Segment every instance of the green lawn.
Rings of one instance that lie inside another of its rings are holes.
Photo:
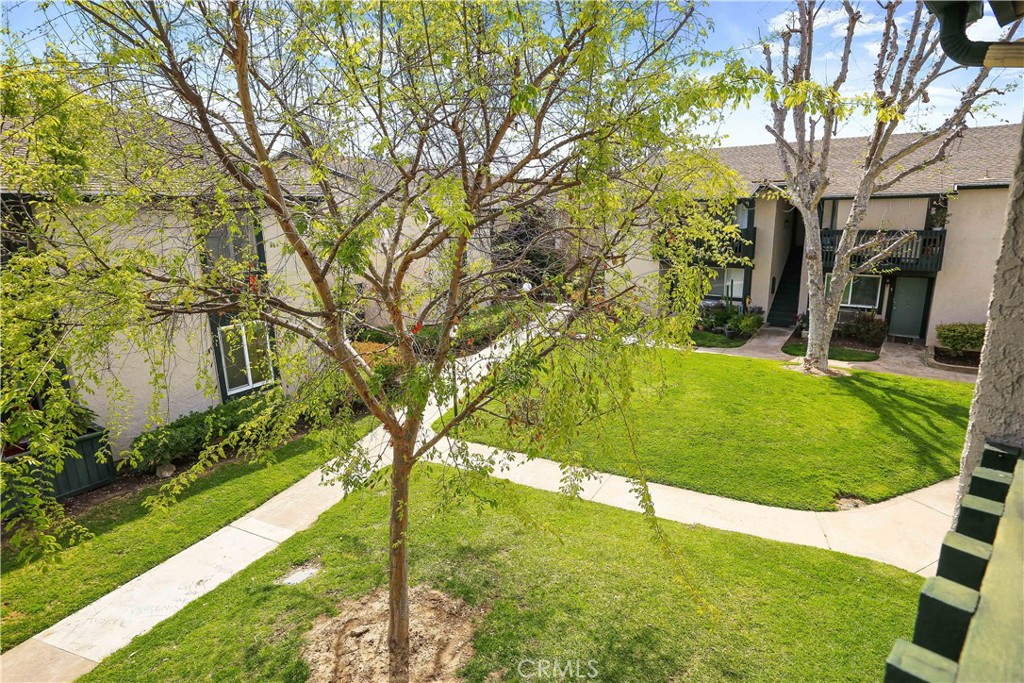
[[[879,358],[878,353],[868,351],[830,346],[829,351],[829,359],[838,361],[857,362],[873,361]],[[801,357],[806,355],[806,343],[801,344],[791,343],[783,346],[782,351],[788,355]]]
[[[734,348],[742,346],[746,343],[747,338],[735,337],[729,340],[725,335],[709,331],[692,330],[690,336],[696,346],[708,348]]]
[[[187,494],[165,512],[149,512],[142,504],[144,499],[157,491],[158,485],[140,491],[126,499],[113,500],[89,510],[80,521],[95,534],[94,538],[63,551],[55,562],[38,561],[20,566],[5,558],[2,576],[2,648],[6,650],[34,635],[250,511],[314,470],[332,455],[321,448],[315,433],[278,449],[278,462],[267,468],[239,462],[225,463],[190,487]],[[365,417],[357,423],[357,433],[367,433],[376,423]]]
[[[652,481],[747,501],[799,509],[831,510],[837,496],[854,496],[876,502],[944,480],[957,474],[973,387],[968,384],[856,371],[843,378],[808,377],[774,361],[664,350],[658,353],[665,368],[665,387],[645,385],[632,406],[637,452]],[[600,471],[630,475],[637,471],[621,419],[612,415],[601,422],[585,426],[579,449],[591,467]],[[525,451],[528,445],[509,434],[502,422],[488,415],[462,429],[461,435],[469,440]]]
[[[693,582],[680,580],[641,515],[508,484],[486,483],[481,495],[505,501],[495,509],[470,505],[442,507],[423,473],[414,480],[410,521],[410,568],[413,584],[424,583],[490,610],[474,635],[475,656],[464,671],[466,681],[539,681],[520,676],[519,662],[539,659],[592,660],[603,682],[728,681],[875,681],[882,677],[885,659],[895,639],[911,635],[921,577],[882,564],[837,553],[704,528],[663,523],[669,544]],[[356,492],[323,515],[317,523],[101,663],[81,682],[242,681],[306,682],[308,672],[300,656],[301,638],[319,615],[333,615],[336,603],[365,594],[385,583],[387,542],[387,498],[376,491]],[[274,584],[291,566],[318,559],[324,570],[301,584],[288,586]],[[523,522],[522,514],[550,527],[550,532]],[[703,611],[695,607],[694,594],[704,602]]]

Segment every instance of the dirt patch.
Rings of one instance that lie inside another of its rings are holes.
[[[958,356],[944,348],[938,347],[933,350],[934,359],[938,362],[943,364],[969,368],[978,368],[980,364],[980,352],[976,351],[964,351]]]
[[[844,349],[869,352],[877,354],[880,353],[881,344],[874,345],[866,344],[853,338],[834,335],[830,341],[830,348],[840,348]],[[799,332],[795,331],[784,345],[794,344],[801,345],[807,343],[807,339],[801,337]]]
[[[835,503],[837,510],[847,510],[859,508],[867,506],[865,501],[854,496],[844,495],[836,496]]]
[[[357,601],[347,601],[340,604],[338,616],[331,618],[321,617],[304,637],[303,657],[310,669],[309,683],[327,683],[386,682],[388,678],[388,595],[385,587]],[[465,602],[424,586],[410,588],[411,683],[456,683],[462,679],[456,674],[473,656],[472,638],[474,629],[484,614],[483,610],[470,607]]]
[[[830,365],[828,372],[824,372],[814,369],[805,372],[801,362],[791,362],[783,366],[787,369],[799,372],[810,376],[829,377],[850,377],[850,371]]]

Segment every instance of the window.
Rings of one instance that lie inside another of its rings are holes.
[[[941,195],[929,198],[926,217],[924,226],[926,230],[939,229],[944,229],[948,218],[949,208],[947,195]]]
[[[713,268],[716,277],[712,280],[711,289],[708,296],[715,298],[736,299],[743,299],[744,271],[742,268]]]
[[[225,391],[229,396],[255,388],[273,381],[268,329],[264,322],[251,322],[220,326],[217,331]]]
[[[856,276],[846,285],[841,301],[841,306],[853,308],[875,309],[878,305],[881,291],[881,276],[873,275]],[[826,292],[830,288],[832,276],[830,272],[826,277]]]
[[[735,207],[735,220],[739,230],[745,230],[751,227],[750,215],[752,211],[751,207],[744,201],[739,201]]]
[[[237,213],[238,219],[237,225],[232,226],[224,225],[213,229],[206,235],[206,245],[211,265],[215,263],[222,258],[244,264],[248,264],[251,268],[257,259],[256,243],[250,215]]]
[[[819,205],[819,222],[822,230],[832,230],[836,229],[838,208],[838,200],[822,200]]]

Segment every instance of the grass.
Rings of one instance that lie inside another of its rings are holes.
[[[864,350],[842,348],[830,345],[829,352],[829,359],[832,360],[852,362],[863,362],[876,360],[880,357],[878,353]],[[805,355],[807,347],[806,343],[801,344],[791,343],[783,346],[782,351],[788,355],[801,357]]]
[[[708,331],[692,330],[690,336],[696,346],[708,348],[734,348],[742,346],[746,343],[747,338],[736,337],[729,339],[723,334]]]
[[[159,484],[138,491],[126,498],[109,501],[90,510],[78,520],[93,532],[93,538],[62,551],[54,562],[37,561],[20,566],[5,559],[2,576],[2,649],[6,650],[34,635],[250,511],[311,472],[330,458],[331,454],[320,448],[315,434],[297,440],[279,449],[275,465],[260,468],[243,462],[227,462],[193,484],[182,498],[165,512],[149,511],[142,502],[157,491]],[[376,424],[371,418],[364,418],[357,423],[358,434],[367,433]]]
[[[969,384],[856,371],[848,377],[827,378],[802,375],[775,361],[663,350],[657,353],[664,370],[664,386],[650,379],[643,383],[631,406],[637,458],[632,453],[627,432],[617,414],[585,427],[577,448],[594,470],[634,476],[638,458],[653,481],[726,497],[782,507],[813,510],[833,510],[835,497],[851,495],[873,503],[956,476],[973,387]],[[519,451],[528,450],[529,444],[510,434],[501,419],[485,415],[461,429],[462,438]]]
[[[490,480],[481,486],[483,497],[505,500],[495,509],[466,504],[442,506],[421,467],[413,483],[410,522],[410,568],[413,584],[425,583],[489,610],[474,636],[475,655],[463,672],[467,681],[539,681],[524,660],[554,659],[593,660],[601,681],[870,681],[882,678],[885,659],[895,639],[911,635],[921,578],[890,566],[829,551],[769,541],[739,534],[664,522],[668,544],[684,564],[692,583],[680,579],[641,515]],[[302,636],[319,616],[335,614],[335,605],[383,586],[386,580],[387,498],[374,491],[360,491],[330,509],[312,526],[110,657],[79,681],[85,683],[171,681],[248,681],[305,682],[309,673],[300,656]],[[322,572],[295,586],[274,585],[292,566],[316,559],[324,566]],[[549,527],[523,523],[522,514]],[[695,606],[694,594],[704,602],[703,610]]]

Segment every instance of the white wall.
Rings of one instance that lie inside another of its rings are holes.
[[[963,190],[950,200],[943,264],[936,280],[928,326],[927,344],[935,345],[935,326],[942,323],[985,322],[1007,207],[1008,189],[992,189]]]
[[[751,300],[753,305],[763,307],[766,311],[770,308],[772,295],[770,285],[772,271],[773,253],[776,243],[775,219],[778,202],[774,200],[759,199],[755,199],[754,225],[756,229],[751,288]]]
[[[926,196],[915,198],[874,198],[869,201],[867,211],[861,225],[861,229],[869,230],[886,229],[904,229],[919,230],[924,229],[929,200]],[[837,212],[837,227],[841,229],[845,223],[852,206],[852,200],[839,200]]]

